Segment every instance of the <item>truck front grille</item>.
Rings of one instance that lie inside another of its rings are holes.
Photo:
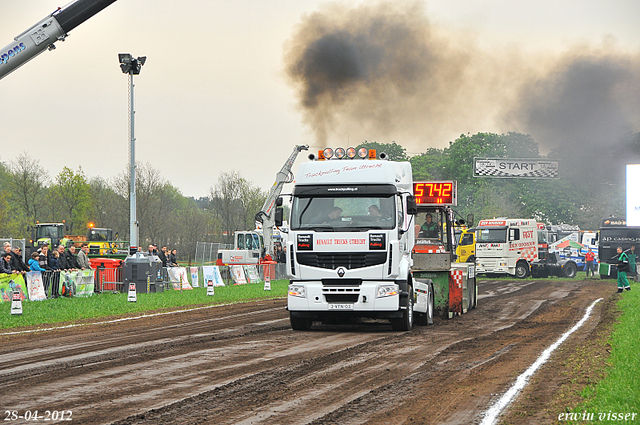
[[[347,269],[354,269],[383,264],[386,262],[387,254],[386,252],[368,252],[346,253],[310,253],[298,252],[297,255],[298,264],[326,269],[335,269],[339,267],[344,267]]]

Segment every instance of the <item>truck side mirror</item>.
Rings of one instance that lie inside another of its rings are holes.
[[[469,227],[473,226],[474,218],[474,214],[467,214],[467,217],[466,222]]]
[[[283,199],[282,197],[278,197],[276,201],[276,207],[281,207],[283,204]]]
[[[415,201],[415,197],[412,195],[407,197],[407,213],[410,215],[418,215],[417,206]]]
[[[282,226],[283,222],[283,208],[281,207],[276,207],[275,213],[275,217],[274,222],[275,220],[275,226],[278,227]]]

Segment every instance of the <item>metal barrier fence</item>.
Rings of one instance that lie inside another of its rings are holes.
[[[123,267],[110,268],[104,267],[99,267],[94,270],[94,289],[96,293],[109,292],[125,292]],[[262,282],[268,276],[272,281],[277,280],[286,279],[286,264],[282,263],[269,263],[271,264],[256,265]],[[43,284],[46,296],[49,298],[60,296],[59,292],[60,273],[57,271],[43,271],[42,274]],[[170,290],[174,287],[173,284],[181,285],[179,281],[174,282],[171,276],[168,272],[168,268],[163,268],[162,273],[162,279],[165,289]],[[231,273],[230,267],[226,266],[218,266],[222,278],[226,285],[233,285],[233,281]],[[204,286],[203,275],[200,267],[198,267],[201,286]]]
[[[218,250],[233,249],[233,244],[212,243],[202,242],[196,242],[196,251],[194,259],[194,264],[202,266],[203,265],[213,265],[217,259]]]

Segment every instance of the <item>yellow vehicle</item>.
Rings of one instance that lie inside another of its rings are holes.
[[[462,263],[463,262],[467,262],[471,263],[475,262],[475,228],[471,228],[469,229],[465,229],[460,235],[456,249],[456,253],[457,257],[456,262]]]
[[[118,241],[114,240],[112,229],[108,228],[96,228],[93,223],[89,223],[86,240],[87,240],[89,248],[88,256],[91,258],[98,257],[121,258],[125,258],[128,251],[128,243],[124,241]],[[117,232],[114,239],[118,239]]]

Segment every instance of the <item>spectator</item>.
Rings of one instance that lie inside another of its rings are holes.
[[[0,261],[0,274],[12,274],[11,264],[11,260],[12,256],[10,252],[4,252]]]
[[[595,276],[595,267],[594,269],[595,254],[593,253],[591,248],[589,246],[587,254],[586,252],[584,256],[586,267],[586,276],[589,277],[591,271],[591,277]]]
[[[29,259],[28,263],[31,270],[32,271],[38,271],[43,272],[46,270],[42,268],[41,268],[39,264],[39,256],[38,252],[33,252],[31,255],[31,259]]]
[[[13,248],[12,269],[18,271],[23,274],[30,271],[29,268],[22,258],[22,249],[17,246]]]
[[[172,249],[174,250],[171,250],[167,263],[168,267],[176,267],[178,266],[177,261],[177,249]]]
[[[72,244],[67,251],[66,256],[67,265],[69,269],[73,269],[75,270],[80,269],[80,267],[76,258],[76,253],[75,255],[76,247]]]
[[[67,263],[66,251],[64,245],[61,244],[57,247],[56,252],[58,255],[56,258],[59,271],[60,270],[66,270],[70,268]],[[54,270],[56,268],[51,265],[51,266]]]
[[[148,255],[158,255],[155,252],[153,244],[149,244],[148,247],[148,252],[147,250]]]
[[[41,268],[45,270],[51,270],[50,266],[49,265],[49,261],[51,257],[51,253],[49,251],[49,247],[48,243],[45,242],[42,246],[40,252],[40,254],[38,260],[40,267]]]
[[[91,265],[88,256],[89,248],[87,243],[82,243],[80,252],[78,254],[77,259],[78,265],[79,265],[81,269],[91,269]]]
[[[62,269],[62,267],[59,260],[60,259],[60,255],[58,250],[54,250],[56,251],[53,251],[49,262],[49,266],[50,266],[52,270],[57,271]]]
[[[279,263],[286,263],[286,255],[281,245],[279,245],[277,246],[276,257],[276,261]]]
[[[167,267],[167,246],[165,245],[164,244],[161,248],[161,249],[158,254],[158,256],[162,262],[163,266],[163,267]]]

